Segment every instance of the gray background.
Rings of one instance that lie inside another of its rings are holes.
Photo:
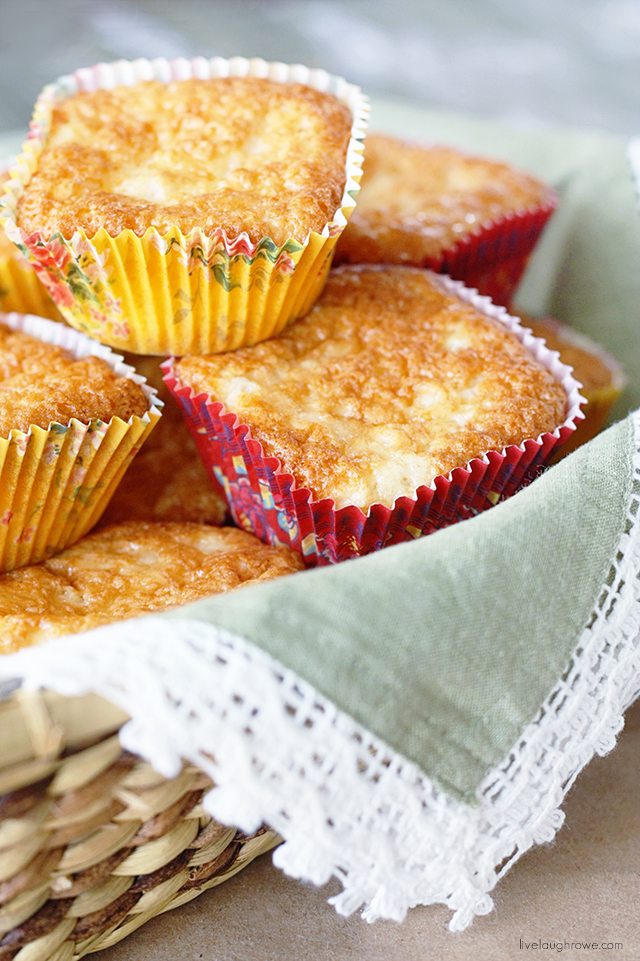
[[[205,54],[257,56],[320,65],[360,83],[370,94],[393,94],[429,104],[507,118],[516,123],[559,122],[600,127],[627,134],[640,133],[638,97],[640,86],[640,0],[345,0],[53,0],[0,0],[0,130],[26,126],[37,91],[48,81],[75,68],[107,59]]]

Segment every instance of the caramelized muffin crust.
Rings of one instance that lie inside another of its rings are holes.
[[[149,408],[149,402],[140,386],[125,377],[117,375],[103,359],[91,356],[76,360],[68,351],[40,340],[21,331],[14,331],[0,321],[0,437],[7,437],[12,428],[27,431],[32,424],[47,429],[52,422],[67,424],[73,417],[85,423],[96,418],[108,422],[114,415],[126,420],[133,415],[143,416]]]
[[[332,498],[338,508],[353,503],[366,511],[373,502],[391,506],[400,495],[412,496],[417,488],[485,453],[557,428],[564,418],[567,400],[563,387],[535,360],[512,332],[444,290],[436,276],[410,267],[342,267],[332,272],[319,302],[306,317],[292,324],[280,336],[254,347],[211,357],[186,357],[176,362],[177,378],[196,393],[205,392],[236,414],[263,446],[267,456],[276,456],[299,485],[310,488],[315,499]]]
[[[92,534],[48,561],[0,576],[0,654],[59,635],[79,632],[111,622],[177,606],[203,597],[301,570],[304,564],[290,549],[267,546],[247,533],[233,528],[215,528],[206,525],[132,522],[113,526]]]
[[[129,520],[195,522],[222,525],[228,512],[225,497],[215,489],[207,473],[194,443],[174,400],[169,395],[160,421],[141,451],[137,454],[114,494],[100,522],[100,526]]]
[[[127,227],[140,236],[151,226],[164,233],[177,225],[184,233],[198,226],[208,233],[222,227],[231,238],[246,230],[253,242],[269,236],[277,245],[292,237],[302,242],[311,230],[321,231],[340,204],[346,180],[346,157],[352,120],[349,109],[336,98],[301,84],[285,84],[259,78],[227,78],[205,80],[193,79],[168,83],[152,81],[75,95],[55,105],[49,136],[36,170],[18,205],[18,223],[26,232],[39,231],[47,237],[58,231],[68,239],[78,227],[92,235],[102,227],[113,237]]]
[[[419,266],[435,264],[442,252],[453,247],[460,239],[497,219],[549,202],[554,196],[552,191],[534,178],[505,163],[466,155],[452,148],[418,145],[380,134],[370,134],[367,138],[363,177],[357,206],[338,243],[335,262],[367,263],[401,263]]]

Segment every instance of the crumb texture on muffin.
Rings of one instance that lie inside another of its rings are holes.
[[[301,570],[303,566],[299,556],[287,548],[270,547],[242,530],[195,524],[131,522],[113,526],[92,534],[48,561],[0,576],[0,654],[59,635],[78,632],[107,623],[173,607],[210,595]]]
[[[454,247],[458,241],[485,226],[508,215],[550,202],[554,196],[552,191],[538,180],[506,163],[467,155],[449,147],[418,145],[380,134],[367,136],[363,177],[357,205],[338,243],[335,262],[366,263],[391,263],[434,266],[443,252]]]
[[[25,232],[38,231],[48,237],[57,231],[69,239],[77,228],[93,236],[101,227],[113,236],[128,228],[140,236],[151,226],[164,233],[176,226],[185,232],[198,227],[209,233],[221,227],[230,239],[245,231],[254,243],[267,236],[279,245],[290,237],[302,242],[311,230],[321,231],[339,207],[346,180],[346,159],[352,119],[349,109],[333,96],[300,84],[283,84],[260,78],[224,78],[207,80],[193,79],[164,84],[154,81],[75,95],[56,104],[50,132],[35,172],[18,205],[18,222]]]
[[[168,393],[161,380],[162,398],[166,404],[160,421],[142,450],[137,454],[114,494],[100,522],[100,526],[131,520],[194,522],[220,525],[224,522],[227,512],[227,504],[224,496],[215,489],[208,475],[175,401]]]
[[[91,356],[76,359],[65,349],[44,342],[21,331],[14,331],[0,321],[0,437],[7,437],[12,429],[26,431],[33,425],[47,429],[51,423],[67,424],[73,418],[86,423],[97,418],[107,423],[114,415],[126,420],[133,415],[143,416],[149,408],[149,402],[142,388],[131,380],[117,374],[103,359]]]
[[[564,419],[567,401],[564,389],[504,325],[443,290],[439,278],[425,271],[402,267],[353,266],[333,270],[319,302],[306,317],[294,323],[278,337],[254,347],[210,357],[185,357],[175,363],[179,382],[222,403],[249,427],[268,455],[279,458],[284,470],[292,474],[298,485],[310,488],[315,499],[332,498],[337,508],[353,504],[366,511],[374,502],[392,506],[397,496],[412,496],[417,488],[482,454],[555,429]]]

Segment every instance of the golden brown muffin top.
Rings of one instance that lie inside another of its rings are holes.
[[[129,520],[170,521],[222,524],[228,511],[225,497],[214,488],[175,402],[169,397],[160,422],[131,464],[111,500],[100,522],[101,526]]]
[[[246,231],[254,243],[267,236],[280,245],[290,237],[303,242],[310,230],[321,231],[339,207],[346,180],[346,158],[352,120],[350,110],[336,98],[301,84],[285,84],[259,78],[227,78],[205,80],[193,79],[168,83],[153,81],[74,95],[54,107],[50,133],[34,174],[19,203],[17,221],[25,232],[39,231],[48,236],[57,231],[69,238],[78,227],[92,235],[102,227],[112,236],[127,228],[141,236],[152,225],[163,233],[177,225],[184,233],[198,226],[208,233],[222,227],[230,238]]]
[[[247,533],[234,528],[219,528],[196,524],[131,522],[113,526],[92,534],[47,561],[0,576],[0,655],[58,635],[79,632],[108,623],[178,606],[203,597],[301,570],[304,566],[298,555],[286,548],[267,546]]]
[[[533,438],[562,424],[567,404],[565,391],[506,327],[444,290],[440,279],[426,271],[402,267],[351,266],[333,270],[318,303],[306,317],[293,323],[280,336],[253,347],[210,357],[186,357],[176,362],[177,377],[197,393],[206,392],[240,417],[268,454],[277,457],[299,485],[310,488],[315,498],[333,498],[337,507],[354,504],[366,511],[374,502],[391,506],[399,495],[412,496],[418,487],[488,451]]]
[[[103,359],[92,356],[76,359],[65,349],[44,342],[21,331],[14,331],[0,321],[0,437],[7,437],[13,428],[27,432],[31,424],[47,429],[51,423],[67,424],[73,418],[86,423],[96,418],[106,422],[116,415],[126,421],[133,415],[143,416],[150,405],[142,388],[131,380],[117,374]]]
[[[523,325],[531,329],[535,336],[545,339],[548,348],[559,352],[562,362],[573,368],[576,379],[582,383],[587,400],[596,392],[616,386],[623,377],[621,367],[597,344],[551,317],[536,318],[518,311],[518,316],[522,319]]]
[[[380,134],[367,136],[363,176],[357,206],[338,242],[335,262],[366,263],[397,263],[417,266],[434,265],[444,251],[450,250],[462,239],[486,225],[507,215],[549,203],[554,196],[551,189],[529,175],[505,163],[468,155],[447,147],[418,145]]]

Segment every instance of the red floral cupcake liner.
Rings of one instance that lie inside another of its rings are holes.
[[[172,357],[163,364],[167,386],[179,403],[208,472],[226,496],[235,523],[268,543],[282,543],[299,551],[309,566],[334,563],[428,534],[486,510],[525,486],[538,475],[560,443],[570,436],[584,415],[580,407],[584,402],[570,368],[560,362],[558,353],[547,349],[542,339],[536,338],[514,318],[482,296],[445,277],[439,278],[447,290],[465,299],[486,314],[499,320],[520,339],[529,352],[561,383],[567,396],[566,420],[553,431],[497,451],[491,451],[417,489],[413,496],[398,496],[392,508],[379,504],[372,505],[366,515],[355,505],[336,509],[331,499],[314,500],[310,489],[299,487],[277,458],[266,455],[260,442],[251,436],[251,429],[221,403],[205,394],[196,394],[177,379]]]
[[[464,237],[451,250],[445,250],[437,261],[427,266],[456,280],[462,281],[467,287],[477,289],[479,293],[490,298],[496,304],[509,306],[526,268],[529,259],[546,224],[557,206],[557,197],[552,193],[544,205],[511,214],[489,224],[481,224],[475,232]]]

